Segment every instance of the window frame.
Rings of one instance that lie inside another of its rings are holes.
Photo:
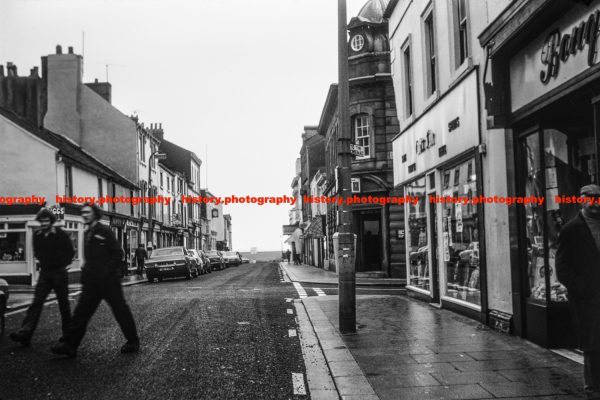
[[[451,26],[453,30],[451,37],[453,37],[454,41],[453,46],[454,50],[453,54],[454,60],[454,66],[455,70],[460,69],[463,64],[471,59],[471,54],[472,54],[469,41],[469,33],[471,29],[470,24],[470,14],[467,0],[452,0],[450,4],[451,8]],[[461,18],[461,14],[463,14],[464,18]]]
[[[72,165],[69,164],[65,164],[64,167],[65,192],[65,196],[70,197],[74,196],[73,195],[73,182]]]
[[[372,132],[371,125],[372,127],[371,119],[370,115],[366,113],[360,113],[352,116],[352,131],[353,143],[356,145],[360,145],[368,148],[368,154],[365,154],[365,156],[355,156],[355,160],[361,160],[368,159],[372,158]],[[358,138],[358,120],[366,121],[366,126],[362,123],[360,127],[362,135]],[[368,145],[364,146],[359,143],[359,139],[364,140],[366,137]],[[366,134],[364,134],[364,128],[366,128]]]
[[[412,42],[410,34],[401,47],[402,76],[403,100],[404,105],[403,109],[404,115],[404,119],[408,119],[414,116],[415,112],[414,95],[414,79],[412,67],[413,62],[412,57]]]
[[[422,21],[423,47],[423,51],[424,63],[426,67],[425,98],[427,99],[438,94],[439,92],[439,68],[437,42],[436,33],[437,33],[436,24],[435,7],[431,1],[421,16]]]

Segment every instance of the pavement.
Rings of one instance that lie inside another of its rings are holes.
[[[290,279],[295,282],[310,284],[337,285],[338,281],[338,277],[336,273],[331,271],[303,264],[296,265],[288,262],[281,262],[280,265]],[[405,279],[387,278],[356,277],[356,286],[380,286],[401,287],[405,286]]]
[[[33,300],[35,287],[30,285],[10,285],[10,294],[6,312],[8,313],[20,310],[29,306]],[[122,286],[128,286],[146,282],[148,282],[144,276],[133,275],[129,275],[122,278]],[[81,288],[81,284],[77,283],[69,284],[69,297],[76,297],[80,292]],[[57,299],[53,291],[47,298],[47,303]]]
[[[349,400],[400,399],[489,399],[494,398],[517,399],[583,399],[582,365],[518,337],[506,335],[492,330],[478,322],[447,310],[434,308],[425,303],[403,295],[357,295],[357,334],[341,335],[338,328],[338,296],[307,296],[300,281],[321,277],[330,280],[326,271],[309,271],[312,267],[280,265],[294,283],[323,352],[326,364],[341,398]]]

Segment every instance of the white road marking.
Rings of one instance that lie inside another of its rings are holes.
[[[317,294],[319,296],[326,296],[325,292],[323,292],[323,290],[319,288],[313,288],[313,289]]]
[[[580,364],[583,364],[583,355],[579,354],[578,353],[568,349],[552,349],[551,351],[562,356]]]
[[[251,324],[247,321],[241,321],[236,323],[239,325],[247,325]]]
[[[296,329],[289,329],[288,332],[289,337],[295,337],[297,336],[297,332]]]
[[[287,314],[293,314],[293,310],[288,308],[287,310]]]
[[[304,382],[304,374],[300,373],[292,373],[292,375],[293,391],[294,395],[307,395],[306,390]]]
[[[285,298],[286,302],[289,302],[287,303],[292,302],[293,299],[291,298]]]
[[[293,282],[293,284],[298,293],[299,297],[301,298],[305,298],[307,297],[307,293],[299,282]]]

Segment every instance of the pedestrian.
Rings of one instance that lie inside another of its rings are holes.
[[[298,264],[296,248],[294,246],[292,249],[292,256],[294,263],[294,265],[297,265]]]
[[[35,218],[40,224],[40,229],[33,234],[33,248],[34,256],[39,261],[40,271],[38,280],[35,287],[34,298],[27,311],[20,330],[9,335],[12,340],[24,346],[28,346],[38,323],[45,302],[50,292],[54,290],[58,303],[61,316],[63,337],[64,338],[71,314],[68,293],[68,277],[67,266],[72,262],[75,252],[70,238],[66,232],[59,227],[54,225],[56,219],[53,213],[46,208],[42,208],[37,214]]]
[[[84,251],[85,263],[82,268],[81,279],[82,286],[81,294],[65,335],[65,341],[50,348],[53,353],[70,357],[75,357],[78,348],[85,334],[87,325],[103,298],[107,302],[127,341],[121,348],[121,353],[129,353],[139,351],[139,340],[133,316],[124,298],[118,271],[123,251],[111,229],[100,222],[102,211],[96,204],[86,204],[81,210],[86,228],[84,240]]]
[[[288,265],[290,261],[290,259],[291,253],[289,249],[288,249],[285,254],[286,254],[286,258]]]
[[[564,225],[559,233],[556,257],[556,265],[557,279],[568,289],[568,298],[577,338],[584,357],[584,390],[588,399],[600,399],[600,266],[598,262],[600,258],[600,186],[593,184],[581,188],[580,195],[586,198],[586,203],[576,217]]]
[[[138,247],[135,251],[134,256],[136,264],[137,270],[137,274],[141,276],[143,274],[145,267],[145,260],[148,259],[148,254],[145,248],[144,247],[143,243],[139,243]]]

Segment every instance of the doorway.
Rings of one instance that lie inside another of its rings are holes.
[[[361,211],[360,220],[361,250],[362,271],[377,271],[381,270],[381,250],[382,246],[381,239],[381,214],[380,210]]]

